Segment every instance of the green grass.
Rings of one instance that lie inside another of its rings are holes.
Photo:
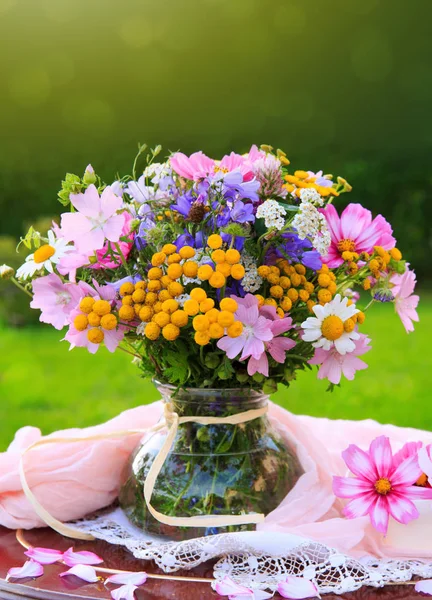
[[[40,427],[45,435],[53,430],[71,427],[83,427],[102,422],[129,408],[156,400],[158,395],[150,382],[140,379],[136,368],[131,364],[129,356],[120,352],[112,355],[102,348],[94,357],[81,348],[68,352],[68,343],[59,341],[63,335],[47,326],[24,329],[0,329],[0,449],[4,449],[11,440],[16,429],[25,425]],[[281,389],[273,399],[295,413],[336,418],[358,419],[371,418],[404,426],[432,429],[432,412],[430,408],[430,381],[432,366],[429,335],[432,329],[432,296],[424,293],[419,309],[421,319],[414,334],[406,334],[391,305],[378,305],[371,310],[363,330],[372,336],[373,348],[366,357],[370,369],[358,373],[354,382],[346,382],[333,393],[326,393],[326,382],[316,380],[315,372],[300,373],[297,381],[288,389]]]

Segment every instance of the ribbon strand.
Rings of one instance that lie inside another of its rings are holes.
[[[20,458],[19,471],[22,488],[27,498],[38,516],[49,526],[62,535],[73,539],[94,540],[94,536],[83,532],[57,519],[46,510],[37,499],[31,490],[27,481],[24,465],[24,458],[27,453],[36,448],[45,445],[55,443],[65,444],[118,438],[132,435],[154,433],[166,427],[168,428],[166,439],[155,458],[150,468],[144,484],[144,498],[149,511],[155,519],[164,524],[172,526],[195,527],[218,527],[261,523],[266,515],[257,513],[234,515],[206,515],[190,517],[176,517],[164,515],[156,510],[150,503],[157,478],[173,445],[179,426],[186,423],[194,423],[204,425],[220,424],[237,425],[251,421],[265,415],[269,407],[250,410],[227,417],[181,417],[167,405],[165,405],[164,421],[152,427],[144,429],[131,429],[74,438],[45,438],[34,443],[24,450]]]

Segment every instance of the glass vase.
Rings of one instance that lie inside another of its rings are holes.
[[[157,478],[150,503],[157,511],[169,516],[182,517],[209,515],[235,515],[249,513],[260,513],[267,514],[274,510],[293,487],[303,471],[294,451],[285,444],[265,415],[248,422],[237,425],[221,424],[203,425],[195,423],[180,424],[170,452]],[[167,433],[165,429],[146,437],[133,454],[128,464],[119,498],[120,504],[132,523],[150,534],[180,540],[226,532],[254,530],[256,525],[244,525],[213,527],[173,527],[159,522],[149,513],[144,499],[143,486],[150,467],[165,439]],[[225,417],[267,406],[268,395],[247,388],[233,389],[179,389],[155,382],[164,402],[171,402],[171,408],[180,416]]]

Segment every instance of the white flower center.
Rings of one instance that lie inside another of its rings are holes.
[[[64,306],[68,305],[71,300],[71,296],[69,292],[65,291],[61,291],[56,294],[56,305],[64,305]]]

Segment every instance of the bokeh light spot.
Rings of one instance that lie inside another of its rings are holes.
[[[17,0],[0,0],[0,14],[4,14],[6,13],[11,9],[16,6],[17,2]]]
[[[15,72],[12,76],[9,82],[9,88],[10,94],[15,103],[26,108],[39,106],[47,100],[51,91],[51,82],[47,71],[39,67],[35,66],[21,69]]]
[[[104,100],[96,98],[72,98],[64,105],[63,112],[63,116],[67,124],[73,129],[95,133],[107,134],[112,129],[115,119],[114,111],[110,104]]]
[[[301,34],[304,30],[307,20],[305,11],[299,6],[297,4],[285,2],[285,3],[279,6],[275,12],[274,23],[277,28],[281,30],[284,30],[289,37]]]
[[[119,32],[121,40],[128,46],[132,48],[139,49],[148,46],[161,37],[161,29],[150,19],[138,16],[134,16],[127,19],[121,24]]]
[[[360,79],[367,82],[377,82],[386,78],[392,70],[392,50],[385,36],[376,30],[364,31],[351,51],[351,62],[354,73]]]

